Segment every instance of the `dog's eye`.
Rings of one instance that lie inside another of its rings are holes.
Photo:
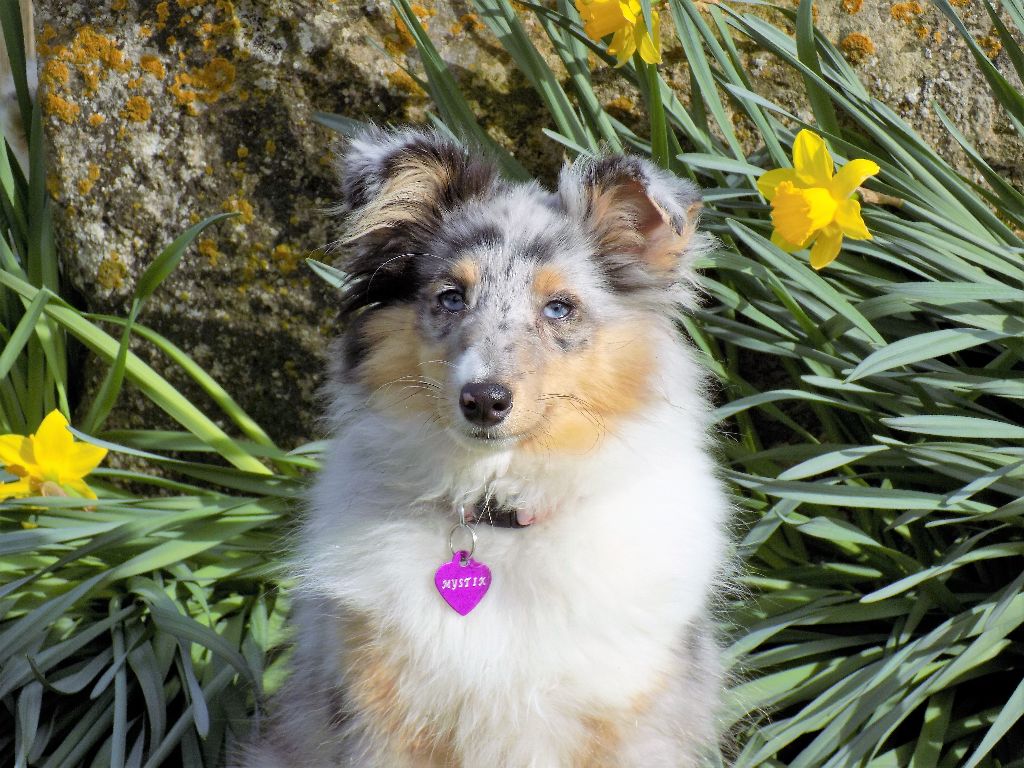
[[[571,313],[573,309],[572,305],[565,301],[561,300],[554,300],[547,303],[542,310],[545,317],[552,319],[559,320],[567,318]]]
[[[453,312],[460,312],[466,309],[465,297],[461,291],[455,289],[452,289],[441,292],[438,296],[438,304],[448,311]]]

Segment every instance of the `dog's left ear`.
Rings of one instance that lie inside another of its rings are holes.
[[[677,177],[646,160],[630,156],[614,156],[597,159],[583,158],[563,168],[559,180],[559,194],[562,204],[568,213],[582,222],[593,238],[599,259],[614,288],[627,291],[673,285],[684,277],[701,204],[700,190],[695,184]]]
[[[417,234],[428,230],[439,222],[445,212],[488,190],[495,181],[497,175],[493,165],[480,155],[434,131],[409,129],[391,132],[371,127],[354,138],[339,159],[337,166],[342,195],[340,211],[349,215],[345,241],[351,243],[371,234],[386,236],[403,235],[415,241]]]

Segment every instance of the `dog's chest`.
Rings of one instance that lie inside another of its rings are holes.
[[[684,622],[673,594],[679,585],[671,574],[648,567],[630,551],[629,544],[595,532],[583,541],[559,540],[559,530],[482,531],[476,556],[491,567],[493,585],[476,609],[461,617],[444,602],[432,582],[433,571],[445,558],[444,538],[436,530],[410,531],[391,568],[365,570],[358,599],[348,601],[356,620],[342,626],[347,693],[357,707],[389,723],[391,732],[423,739],[428,734],[447,734],[457,742],[475,731],[514,737],[526,727],[578,736],[555,741],[560,744],[584,743],[601,717],[623,718],[653,695],[671,674],[677,642]]]

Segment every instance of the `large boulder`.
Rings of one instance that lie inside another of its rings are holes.
[[[314,394],[321,379],[327,338],[335,332],[332,291],[319,283],[303,262],[335,240],[337,230],[327,210],[333,201],[332,133],[311,119],[318,109],[385,124],[424,120],[430,100],[398,62],[418,68],[411,38],[386,2],[342,0],[108,0],[102,1],[35,0],[35,23],[45,130],[51,149],[48,189],[57,202],[58,241],[67,279],[85,306],[98,311],[123,311],[139,274],[162,247],[192,223],[219,211],[236,211],[239,216],[208,229],[181,266],[148,304],[141,320],[192,353],[277,440],[288,446],[316,435]],[[886,0],[846,0],[820,4],[820,27],[845,49],[875,93],[900,111],[962,167],[964,162],[929,108],[936,98],[995,166],[1019,173],[1020,148],[965,50],[934,9]],[[540,132],[548,122],[535,96],[464,2],[414,6],[466,90],[482,124],[532,171],[550,178],[562,152]],[[755,77],[766,90],[802,110],[792,73],[747,45],[742,50]],[[604,100],[623,120],[640,120],[637,96],[624,90],[612,72],[596,76]],[[153,426],[164,421],[129,392],[111,419],[118,426]],[[1003,64],[981,8],[964,8],[997,64]],[[689,86],[685,60],[669,51],[664,71],[684,93]],[[543,47],[542,33],[533,21],[526,27]],[[187,389],[183,377],[171,369],[169,378]]]

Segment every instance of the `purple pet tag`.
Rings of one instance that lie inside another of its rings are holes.
[[[491,576],[490,569],[484,564],[470,558],[466,550],[455,551],[452,561],[442,564],[435,573],[435,586],[446,602],[459,614],[465,616],[477,606],[490,587]]]

